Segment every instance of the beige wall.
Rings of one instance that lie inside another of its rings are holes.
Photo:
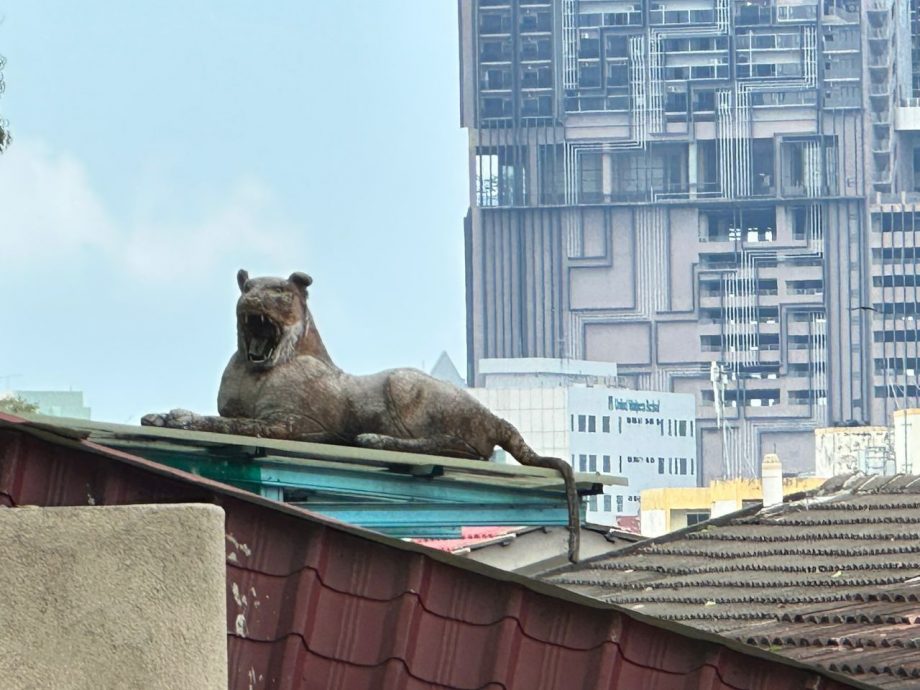
[[[5,690],[51,688],[58,690],[118,688],[221,690],[227,688],[226,587],[223,509],[213,505],[196,504],[67,508],[0,508],[0,618],[0,677]]]
[[[709,511],[715,517],[742,509],[746,501],[761,501],[763,496],[760,479],[738,479],[734,480],[713,481],[706,487],[679,487],[648,489],[641,492],[640,522],[642,535],[646,537],[655,537],[687,526],[687,513]],[[814,477],[784,478],[783,495],[817,489],[826,479]]]
[[[860,427],[828,427],[815,429],[815,474],[820,477],[827,477],[859,471],[868,471],[867,460],[871,454],[882,455],[890,449],[891,441],[888,428],[883,426],[862,426]]]

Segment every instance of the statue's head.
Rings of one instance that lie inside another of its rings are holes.
[[[306,306],[307,288],[312,282],[311,276],[296,271],[287,279],[271,277],[250,278],[246,270],[240,270],[236,276],[241,293],[236,307],[239,352],[247,363],[254,368],[267,369],[287,361],[294,356],[297,343],[308,331],[311,326],[309,312]]]

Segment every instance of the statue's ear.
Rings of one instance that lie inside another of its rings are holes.
[[[290,275],[289,280],[300,288],[304,290],[311,285],[313,281],[310,276],[302,272],[295,272]]]
[[[237,281],[239,288],[241,292],[245,292],[245,285],[249,278],[249,275],[247,271],[243,269],[240,269],[237,274]]]

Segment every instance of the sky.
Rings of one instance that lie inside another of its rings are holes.
[[[0,116],[7,119],[14,138],[0,165],[0,390],[82,390],[95,419],[135,424],[144,413],[181,407],[213,415],[221,372],[235,347],[236,271],[245,267],[253,277],[304,271],[314,278],[309,301],[317,325],[336,364],[358,375],[401,365],[429,369],[444,349],[461,368],[465,359],[463,219],[468,203],[465,132],[459,125],[457,9],[454,0],[421,0],[333,2],[207,0],[114,2],[98,0],[0,0],[0,52],[7,60]]]

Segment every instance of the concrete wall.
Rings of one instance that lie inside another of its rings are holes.
[[[820,477],[829,477],[858,471],[888,474],[895,472],[893,460],[889,472],[884,466],[884,462],[890,451],[891,444],[888,427],[880,426],[863,426],[859,427],[836,427],[820,428],[815,430],[815,474]]]
[[[600,525],[617,526],[619,518],[639,516],[640,492],[649,487],[672,486],[696,486],[699,466],[696,450],[695,402],[692,395],[631,390],[602,386],[571,385],[564,387],[502,388],[470,388],[466,391],[495,413],[513,423],[538,454],[566,459],[577,471],[627,477],[629,486],[606,486],[602,495],[587,499],[587,520]],[[522,376],[521,380],[536,384],[538,378],[544,383],[551,382],[552,376]],[[514,460],[503,451],[496,451],[496,460],[514,464]],[[488,373],[487,380],[501,375]]]
[[[569,448],[569,428],[567,410],[567,388],[544,388],[499,388],[495,389],[471,388],[466,391],[496,414],[513,424],[521,433],[527,443],[539,454],[568,459],[570,455]],[[512,464],[518,464],[506,453],[499,451],[499,459]]]
[[[761,481],[757,479],[735,479],[723,481],[714,481],[704,487],[664,488],[648,489],[641,492],[641,532],[643,536],[651,538],[686,526],[688,512],[709,512],[712,518],[742,509],[747,501],[762,501]],[[825,482],[823,478],[810,477],[806,478],[784,478],[783,483],[783,495],[815,489]]]
[[[696,486],[698,473],[695,431],[695,401],[691,395],[595,387],[574,387],[569,389],[568,408],[570,423],[570,451],[577,471],[598,471],[627,478],[629,486],[606,486],[603,495],[589,498],[587,516],[588,522],[610,526],[622,525],[621,518],[639,516],[641,490],[655,487]],[[587,423],[584,431],[580,431],[582,416]],[[605,431],[604,424],[609,418],[609,431]],[[581,461],[587,461],[587,466],[582,470]]]
[[[226,577],[223,509],[209,504],[68,508],[0,508],[0,592],[4,592],[0,609],[0,676],[3,688],[72,690],[86,688],[121,688],[214,690],[227,688]]]
[[[904,409],[893,412],[893,429],[892,442],[896,466],[895,471],[910,474],[915,473],[920,467],[920,429],[920,409]]]
[[[529,576],[568,564],[567,554],[568,532],[563,528],[540,528],[517,534],[509,535],[509,539],[501,544],[494,544],[457,555],[505,570]],[[602,555],[622,546],[625,542],[612,543],[605,538],[603,534],[587,529],[581,529],[580,556],[582,560]]]

